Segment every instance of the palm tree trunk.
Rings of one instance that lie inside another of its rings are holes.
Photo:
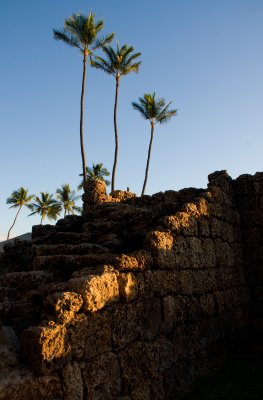
[[[82,81],[81,100],[80,121],[80,139],[81,153],[82,159],[83,179],[85,183],[87,179],[86,174],[86,159],[84,147],[84,96],[85,92],[86,74],[86,62],[87,54],[84,50],[83,61],[83,74]]]
[[[154,122],[151,122],[151,136],[149,146],[148,152],[147,163],[145,173],[145,177],[142,191],[141,195],[144,195],[145,190],[148,177],[148,173],[150,160],[151,150],[153,138],[154,132]]]
[[[18,215],[22,207],[21,205],[18,210],[12,225],[10,228],[8,232],[7,239],[8,241],[9,239],[11,230],[14,226],[16,222]]]
[[[115,190],[115,177],[117,164],[118,152],[118,138],[117,119],[117,113],[118,99],[119,79],[120,79],[117,75],[116,80],[115,100],[114,111],[114,120],[115,140],[115,150],[114,161],[112,173],[111,192]]]

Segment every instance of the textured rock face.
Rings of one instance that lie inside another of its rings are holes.
[[[61,399],[152,400],[173,398],[209,368],[212,354],[220,354],[222,342],[251,330],[263,330],[263,173],[242,176],[233,181],[224,170],[210,175],[208,189],[185,189],[179,192],[170,191],[137,198],[129,192],[115,192],[107,197],[104,185],[86,188],[84,198],[84,217],[65,217],[49,232],[35,229],[35,242],[8,247],[2,259],[3,272],[0,276],[0,373],[0,399]]]

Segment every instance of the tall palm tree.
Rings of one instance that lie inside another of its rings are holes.
[[[103,181],[108,187],[110,185],[110,181],[108,181],[105,177],[110,175],[109,170],[108,172],[107,168],[103,167],[103,163],[95,164],[93,163],[91,168],[87,167],[86,169],[87,175],[87,180],[90,180],[95,181],[99,180]],[[84,186],[84,179],[81,184],[78,186],[78,190],[81,190]],[[83,176],[83,174],[78,175],[81,176]]]
[[[76,196],[76,192],[71,190],[70,185],[66,183],[65,183],[56,191],[57,197],[60,203],[64,210],[64,218],[68,213],[68,215],[73,214],[74,216],[75,212],[79,213],[81,212],[81,208],[77,206],[76,207],[75,201],[81,197],[77,195]]]
[[[147,181],[150,159],[152,144],[154,133],[155,125],[158,123],[162,124],[168,121],[172,117],[177,114],[177,109],[169,109],[169,107],[172,102],[170,102],[165,106],[165,99],[161,98],[162,99],[155,99],[155,93],[147,93],[143,95],[145,96],[139,98],[139,103],[133,102],[132,103],[133,108],[139,111],[143,118],[150,121],[151,129],[151,133],[147,161],[145,173],[145,177],[144,181],[141,195],[144,195],[145,190]]]
[[[21,187],[17,190],[13,191],[13,192],[10,197],[7,198],[6,203],[12,205],[8,208],[18,208],[15,218],[8,232],[7,239],[9,241],[10,233],[16,222],[18,215],[20,211],[24,205],[29,208],[29,203],[34,197],[34,195],[28,195],[28,189],[23,188],[25,187]]]
[[[97,56],[91,62],[91,66],[100,69],[110,75],[115,76],[115,93],[114,116],[115,146],[114,164],[113,165],[111,187],[111,191],[113,191],[115,187],[115,177],[117,164],[118,154],[118,140],[117,117],[118,95],[119,84],[121,76],[126,75],[132,72],[138,73],[141,62],[134,62],[142,53],[136,53],[132,54],[134,50],[133,46],[128,47],[126,44],[120,47],[117,41],[117,46],[115,51],[111,46],[103,46],[103,51],[106,57],[105,59]]]
[[[94,52],[108,43],[110,43],[115,34],[111,34],[101,39],[96,38],[98,34],[102,29],[104,24],[102,20],[94,21],[95,14],[91,13],[87,16],[80,14],[74,14],[64,21],[64,28],[57,30],[53,29],[53,35],[56,40],[60,40],[67,44],[80,50],[80,51],[83,56],[83,64],[82,85],[81,96],[80,119],[80,141],[82,161],[82,166],[84,181],[86,181],[86,159],[84,147],[84,121],[83,117],[84,113],[84,100],[86,77],[86,72],[87,56],[90,59]]]
[[[45,218],[46,217],[51,220],[55,221],[58,217],[60,213],[62,208],[58,201],[53,198],[53,194],[49,194],[48,192],[40,192],[40,197],[36,196],[34,197],[35,202],[29,204],[29,208],[33,211],[29,216],[31,216],[37,214],[41,215],[41,225],[42,225]]]

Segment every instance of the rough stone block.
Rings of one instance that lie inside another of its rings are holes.
[[[172,265],[178,270],[183,269],[190,268],[191,265],[190,250],[188,246],[188,239],[190,238],[186,238],[182,236],[176,236],[174,240],[174,248],[172,258],[173,256],[173,262],[170,264]]]
[[[83,384],[82,380],[81,371],[77,363],[75,361],[73,364],[69,364],[64,367],[61,374],[62,376],[62,382],[63,386],[64,398],[66,400],[83,400]]]
[[[84,359],[88,360],[100,354],[110,351],[111,347],[111,314],[104,310],[97,313],[87,315],[81,314],[77,315],[68,328],[68,336],[70,337],[71,349],[71,354],[78,360]]]
[[[80,295],[73,292],[61,292],[59,293],[54,293],[48,296],[45,301],[46,311],[47,314],[51,313],[50,314],[56,317],[56,321],[60,323],[67,323],[74,319],[75,314],[79,311],[83,303],[82,297]]]
[[[215,312],[215,308],[213,295],[211,294],[206,294],[208,295],[201,296],[200,299],[200,304],[202,312],[205,317],[210,317],[214,316]]]
[[[113,342],[116,348],[121,348],[132,342],[140,336],[141,329],[140,327],[141,323],[142,307],[142,303],[129,303],[119,304],[114,307],[111,311],[112,315],[112,327],[111,325]]]
[[[203,270],[197,270],[193,275],[193,282],[194,280],[193,287],[193,292],[199,294],[203,294],[210,291],[214,291],[217,290],[218,286],[217,277],[217,271],[214,269],[207,269]]]
[[[208,220],[206,217],[201,217],[197,220],[198,228],[198,232],[199,236],[209,237],[210,235],[210,228]]]
[[[183,270],[179,272],[180,286],[180,291],[182,294],[191,295],[194,293],[195,284],[194,279],[194,274],[192,270]]]
[[[95,358],[91,361],[86,363],[82,371],[84,385],[88,394],[88,398],[93,399],[100,399],[115,400],[120,393],[121,387],[121,382],[120,369],[118,363],[117,356],[113,353],[109,352]]]
[[[122,254],[117,256],[114,263],[117,270],[123,271],[136,270],[145,270],[151,267],[153,262],[152,256],[149,252],[142,250],[129,254]]]
[[[133,273],[129,272],[126,273],[119,273],[117,279],[119,287],[119,294],[121,299],[130,300],[136,299],[138,290],[136,277]]]
[[[193,296],[180,296],[168,296],[164,297],[163,302],[163,317],[162,330],[164,333],[172,331],[176,326],[182,324],[191,322],[199,320],[201,316],[200,306],[197,299]]]
[[[100,275],[91,274],[77,278],[74,278],[69,281],[69,289],[81,295],[83,299],[83,307],[84,311],[94,312],[114,302],[118,301],[119,297],[119,288],[117,280],[117,276],[116,272],[112,271],[106,271]]]
[[[122,373],[122,384],[124,393],[131,396],[132,399],[141,400],[151,400],[150,385],[149,363],[147,356],[146,343],[136,341],[119,352],[119,362]]]
[[[204,268],[215,268],[216,266],[217,261],[216,256],[214,242],[212,239],[208,238],[203,238],[202,241],[202,245],[203,253],[202,257],[203,265]]]
[[[180,282],[178,272],[174,270],[173,271],[155,270],[146,271],[144,275],[146,287],[148,288],[148,293],[151,295],[147,297],[158,296],[163,296],[169,294],[173,294],[178,292],[180,288]]]
[[[225,242],[218,238],[217,240],[216,238],[214,242],[215,246],[215,250],[217,261],[218,266],[223,267],[233,267],[234,265],[234,257],[233,253],[232,248],[227,242]]]
[[[6,286],[4,287],[14,288],[17,290],[27,290],[35,288],[42,284],[44,284],[52,281],[54,275],[45,271],[22,271],[20,272],[14,272],[8,273],[0,277],[0,286]]]
[[[151,251],[153,255],[153,260],[154,264],[159,266],[159,268],[170,269],[174,268],[175,264],[175,260],[174,256],[173,247],[174,239],[171,233],[166,231],[151,231],[147,236],[145,240],[145,244],[144,245],[145,249]]]
[[[60,400],[64,399],[60,381],[58,375],[53,375],[37,377],[25,369],[23,370],[14,370],[13,373],[8,376],[2,376],[0,379],[0,400],[9,400],[13,399],[18,400],[37,400],[35,399],[43,400],[41,399],[50,400]]]
[[[221,219],[216,218],[212,218],[210,222],[210,228],[211,236],[215,238],[222,238],[222,227],[223,223]]]
[[[190,263],[192,268],[200,268],[205,267],[204,251],[203,250],[202,243],[201,239],[200,239],[196,237],[191,237],[187,239],[188,249],[188,256],[190,259]]]
[[[40,326],[29,328],[22,333],[21,342],[23,352],[35,371],[41,374],[48,374],[52,371],[60,369],[67,363],[70,353],[70,347],[66,333],[66,327],[50,322],[49,326]]]
[[[165,228],[177,233],[181,233],[188,236],[188,235],[192,235],[192,236],[197,234],[197,224],[196,217],[186,212],[179,212],[175,214],[177,215],[171,216],[167,216],[163,218],[161,222],[164,227]]]
[[[141,313],[141,317],[139,323],[141,336],[143,339],[150,340],[158,334],[161,324],[161,301],[156,298],[151,298],[153,299],[148,299],[142,302]]]

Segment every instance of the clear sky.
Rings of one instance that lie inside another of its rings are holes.
[[[0,0],[1,61],[0,66],[0,166],[1,170],[0,213],[0,238],[4,239],[16,213],[8,208],[5,200],[17,187],[24,186],[34,195],[42,191],[53,193],[66,181],[74,188],[80,183],[81,162],[79,140],[79,113],[82,70],[82,58],[77,50],[53,39],[52,28],[61,28],[65,18],[76,12],[87,14],[91,11],[104,20],[103,34],[114,32],[121,45],[126,43],[142,53],[140,73],[123,77],[120,84],[118,122],[119,126],[119,160],[116,178],[116,188],[124,189],[128,186],[139,195],[142,187],[150,134],[150,125],[131,107],[131,103],[147,92],[156,92],[156,97],[163,97],[178,109],[178,115],[165,125],[156,127],[146,194],[171,189],[177,190],[189,186],[206,187],[208,173],[226,168],[232,177],[263,170],[262,154],[263,144],[263,1],[259,0],[91,0]],[[85,107],[85,146],[88,164],[102,162],[111,172],[114,150],[113,111],[115,83],[113,78],[100,71],[88,68]],[[23,210],[13,231],[14,236],[30,231],[33,224],[39,223],[40,217],[27,217],[29,210]]]

